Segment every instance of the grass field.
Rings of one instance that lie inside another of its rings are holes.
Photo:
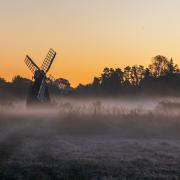
[[[0,118],[0,179],[25,180],[23,179],[46,180],[54,180],[58,179],[67,180],[102,180],[147,179],[151,180],[156,179],[180,179],[180,115],[177,102],[172,104],[172,102],[162,102],[150,109],[137,108],[133,107],[129,110],[118,106],[107,106],[100,102],[93,102],[92,106],[76,105],[65,102],[53,110],[45,109],[33,109],[29,110],[20,106],[14,107],[1,107]]]

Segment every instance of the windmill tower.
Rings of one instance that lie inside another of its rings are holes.
[[[57,82],[55,82],[53,77],[51,76],[47,77],[47,74],[50,69],[53,62],[56,56],[56,52],[52,49],[50,49],[40,69],[33,60],[27,55],[25,59],[25,63],[33,74],[34,75],[33,77],[34,81],[30,90],[30,91],[29,95],[27,99],[27,103],[28,105],[37,104],[46,104],[50,103],[50,98],[48,88],[48,82],[50,82],[55,85],[57,85]]]

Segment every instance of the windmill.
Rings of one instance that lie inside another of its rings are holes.
[[[28,105],[35,104],[46,104],[50,103],[50,99],[48,87],[48,83],[50,83],[53,85],[54,85],[60,89],[60,87],[65,87],[61,85],[60,82],[55,80],[51,75],[48,78],[47,75],[48,71],[49,71],[54,60],[56,56],[56,52],[52,49],[50,49],[42,64],[41,68],[39,68],[33,60],[27,55],[25,59],[25,63],[33,74],[34,75],[33,80],[34,78],[34,81],[30,90],[29,97],[28,95],[27,103]]]

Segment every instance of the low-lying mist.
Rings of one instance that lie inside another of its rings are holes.
[[[166,98],[168,99],[158,98],[154,99],[148,98],[141,99],[137,98],[131,99],[122,98],[110,99],[77,99],[63,98],[59,99],[55,98],[52,104],[48,107],[26,107],[26,102],[22,101],[2,102],[0,108],[0,175],[4,180],[15,179],[25,179],[29,180],[33,179],[54,180],[64,179],[71,180],[107,180],[111,179],[115,180],[124,179],[180,179],[179,169],[180,165],[180,102],[178,99]]]
[[[27,108],[25,101],[13,102],[7,105],[2,104],[0,110],[0,124],[9,124],[9,123],[13,125],[30,123],[35,126],[37,123],[51,127],[58,134],[80,135],[84,136],[91,135],[106,135],[110,136],[114,135],[120,138],[180,138],[180,100],[169,98],[162,100],[162,98],[157,98],[156,100],[150,99],[135,99],[128,100],[120,98],[114,99],[74,99],[64,98],[58,100],[48,107],[35,107]],[[5,128],[3,125],[0,129]]]

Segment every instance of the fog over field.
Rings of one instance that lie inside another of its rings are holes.
[[[0,110],[0,176],[4,179],[75,179],[81,180],[132,179],[180,179],[180,99],[170,98],[138,98],[126,99],[128,98],[86,99],[54,98],[54,103],[51,107],[37,108],[27,108],[24,101],[19,101],[8,103],[2,103]]]

